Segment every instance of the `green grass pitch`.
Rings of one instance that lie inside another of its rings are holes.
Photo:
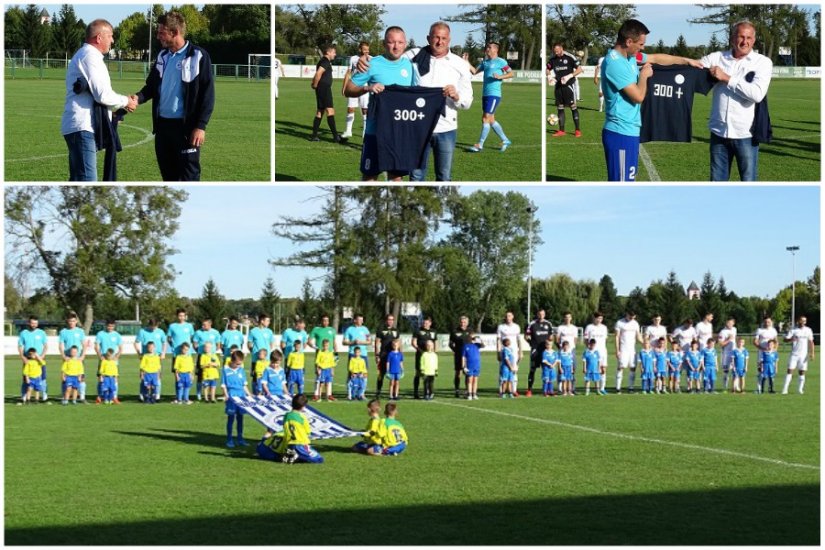
[[[225,449],[223,404],[195,404],[189,407],[169,404],[172,381],[164,377],[164,401],[155,405],[138,404],[136,358],[125,358],[121,367],[122,406],[15,405],[20,383],[19,360],[5,357],[5,540],[7,544],[339,544],[740,544],[817,545],[820,541],[820,375],[817,361],[813,362],[804,397],[796,394],[795,381],[790,395],[611,395],[502,400],[497,397],[494,355],[485,354],[478,402],[452,398],[451,360],[443,354],[435,401],[400,400],[399,417],[410,435],[410,448],[397,458],[371,458],[348,451],[355,438],[317,441],[326,464],[289,466],[255,459],[253,449]],[[357,430],[365,424],[365,404],[340,401],[318,403],[317,408]],[[59,387],[58,367],[53,359],[48,370],[52,395]],[[246,438],[253,442],[264,429],[247,418]],[[402,397],[408,397],[413,384],[410,363],[402,383]],[[608,389],[614,384],[614,359],[610,361]],[[521,367],[520,387],[526,386],[527,368]],[[753,364],[747,384],[756,387]],[[786,365],[787,347],[783,347],[779,364]],[[336,390],[343,395],[341,369]],[[376,382],[371,370],[369,388]]]
[[[473,83],[474,100],[471,109],[458,111],[458,133],[452,171],[453,181],[541,181],[541,123],[540,116],[541,88],[540,84],[506,83],[503,89],[503,100],[496,112],[496,118],[513,144],[503,154],[499,150],[500,141],[493,131],[488,137],[483,152],[476,154],[467,152],[468,148],[477,142],[481,128],[481,83]],[[276,102],[275,129],[275,181],[361,181],[360,168],[362,118],[360,112],[356,113],[353,135],[345,145],[334,144],[325,118],[322,122],[319,142],[309,142],[316,105],[315,96],[308,79],[281,79],[279,83],[279,98]],[[337,79],[333,85],[336,124],[339,132],[344,132],[347,100],[340,92],[342,81]],[[432,155],[429,164],[427,181],[435,180]]]
[[[760,145],[758,175],[759,181],[819,181],[821,160],[821,128],[820,95],[821,84],[819,79],[773,79],[769,94],[770,115],[774,133],[772,143]],[[579,107],[583,136],[577,139],[572,136],[573,124],[569,109],[565,109],[567,136],[556,138],[550,136],[559,127],[545,124],[547,147],[546,180],[551,181],[606,181],[606,170],[601,141],[601,133],[605,114],[598,112],[598,91],[591,78],[580,81],[582,97]],[[711,94],[704,96],[695,94],[692,113],[693,139],[691,143],[650,142],[643,145],[661,181],[708,181],[710,172],[709,133],[707,126],[711,104]],[[655,181],[640,157],[637,181]],[[552,87],[548,88],[547,114],[556,113]],[[737,168],[734,164],[730,180],[739,180]]]
[[[233,81],[218,79],[216,83],[216,105],[206,132],[206,140],[201,153],[202,181],[269,181],[271,177],[270,104],[270,83],[266,82]],[[68,159],[66,143],[60,133],[61,116],[64,108],[65,84],[61,79],[5,79],[5,181],[66,181],[68,177]],[[127,115],[118,129],[124,150],[118,155],[118,178],[122,181],[157,181],[161,179],[154,152],[154,138],[151,132],[151,104],[140,105],[135,113]],[[136,79],[112,79],[115,92],[127,94],[138,92],[144,82]],[[98,177],[102,178],[103,151],[98,153]]]

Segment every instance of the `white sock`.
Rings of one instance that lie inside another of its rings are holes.
[[[634,386],[635,380],[635,376],[636,374],[634,369],[633,368],[630,372],[629,377],[629,389],[632,390]]]
[[[604,96],[601,96],[599,99],[599,108],[600,112],[603,110],[604,106]]]
[[[786,374],[785,380],[783,388],[782,393],[787,393],[792,379],[792,375],[793,374],[790,373]]]
[[[600,392],[605,390],[606,380],[606,374],[602,374],[600,378],[599,388]]]
[[[728,374],[729,373],[725,372],[723,378],[723,386],[726,391],[728,387]]]
[[[616,380],[616,390],[621,392],[621,388],[623,376],[623,369],[619,368],[617,369]]]
[[[345,133],[350,134],[352,131],[353,124],[355,119],[355,115],[354,113],[350,113],[348,112],[346,116],[346,122]]]
[[[799,378],[799,393],[803,393],[805,381],[805,377],[804,373],[801,373],[798,378]]]

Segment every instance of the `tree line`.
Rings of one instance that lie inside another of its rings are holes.
[[[785,65],[779,54],[779,47],[790,47],[794,66],[819,66],[821,59],[821,10],[788,4],[737,4],[723,5],[701,4],[708,14],[686,21],[687,24],[712,25],[715,29],[708,44],[689,45],[681,33],[671,46],[662,39],[646,44],[645,51],[649,53],[665,53],[693,58],[699,58],[711,52],[727,49],[729,28],[733,23],[743,20],[750,20],[756,27],[756,43],[754,48],[771,59],[777,65]],[[614,46],[619,27],[625,20],[638,17],[634,4],[584,4],[580,5],[557,4],[548,6],[547,29],[547,47],[557,42],[563,43],[568,51],[582,51],[586,60],[603,55]],[[655,27],[649,24],[652,36],[662,36]]]
[[[192,5],[175,6],[171,8],[182,13],[187,23],[187,38],[207,49],[213,63],[247,63],[247,53],[268,53],[270,49],[271,8],[269,4],[247,5],[225,4],[207,4],[199,9]],[[42,8],[32,3],[23,8],[16,6],[9,6],[5,13],[5,30],[4,45],[6,50],[27,50],[30,58],[71,57],[84,41],[87,23],[77,17],[73,5],[63,4],[57,12],[51,15],[51,23],[41,24]],[[155,37],[158,17],[167,12],[163,5],[153,4],[151,10],[133,12],[114,27],[115,40],[111,57],[126,60],[148,60],[150,44],[152,53],[159,51],[160,45]]]
[[[206,281],[200,296],[182,297],[173,287],[178,270],[169,262],[175,251],[171,245],[188,192],[166,187],[9,187],[5,194],[6,240],[5,304],[7,319],[34,313],[44,319],[61,320],[68,311],[77,311],[87,332],[96,318],[132,319],[138,305],[142,319],[173,319],[177,307],[185,307],[194,320],[211,317],[219,328],[223,317],[270,314],[275,328],[288,326],[296,314],[313,323],[325,312],[339,328],[344,308],[363,314],[375,326],[388,312],[394,314],[405,330],[410,326],[401,316],[403,302],[418,302],[440,330],[452,328],[459,315],[468,315],[475,330],[493,331],[507,310],[513,310],[520,325],[527,322],[528,253],[531,229],[533,253],[541,243],[541,224],[527,195],[513,191],[479,190],[464,196],[454,187],[391,186],[387,187],[320,187],[314,201],[316,211],[301,217],[286,216],[273,221],[272,234],[300,244],[299,252],[269,259],[276,275],[265,280],[257,296],[236,300],[226,299],[212,278]],[[791,312],[791,287],[781,288],[774,297],[740,296],[726,286],[725,279],[706,272],[700,284],[700,299],[691,301],[676,273],[672,272],[620,297],[609,274],[596,280],[576,280],[565,273],[533,274],[531,309],[545,308],[555,324],[568,309],[578,325],[585,326],[595,310],[601,310],[609,324],[621,317],[626,309],[633,309],[644,323],[658,312],[669,327],[711,311],[719,322],[732,315],[742,332],[753,332],[766,314],[781,322],[789,323]],[[820,331],[820,273],[818,267],[808,279],[796,283],[796,312],[807,315],[813,331]],[[309,268],[316,278],[304,280],[299,296],[284,298],[277,291],[277,279],[289,276],[290,268]]]

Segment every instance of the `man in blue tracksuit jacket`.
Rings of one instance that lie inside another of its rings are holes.
[[[140,105],[152,99],[153,132],[155,136],[155,152],[163,181],[200,181],[200,150],[205,138],[205,131],[214,107],[214,83],[210,58],[205,50],[185,40],[186,24],[182,15],[175,11],[171,11],[158,18],[157,39],[164,48],[159,52],[156,63],[150,72],[145,85],[136,96]]]

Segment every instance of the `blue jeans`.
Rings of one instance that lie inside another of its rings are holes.
[[[421,166],[414,170],[410,176],[410,181],[424,181],[426,177],[430,152],[432,150],[434,155],[435,163],[435,171],[436,181],[451,181],[451,170],[456,141],[456,130],[439,133],[434,133],[431,137],[426,146]]]
[[[69,168],[70,172],[69,181],[97,181],[97,171],[96,146],[93,132],[83,131],[79,131],[64,136],[68,146],[69,154]]]
[[[711,157],[711,168],[710,177],[711,181],[728,181],[730,176],[730,170],[734,157],[736,160],[741,181],[757,181],[758,156],[759,146],[752,144],[752,138],[735,139],[723,138],[711,133],[710,151]]]

